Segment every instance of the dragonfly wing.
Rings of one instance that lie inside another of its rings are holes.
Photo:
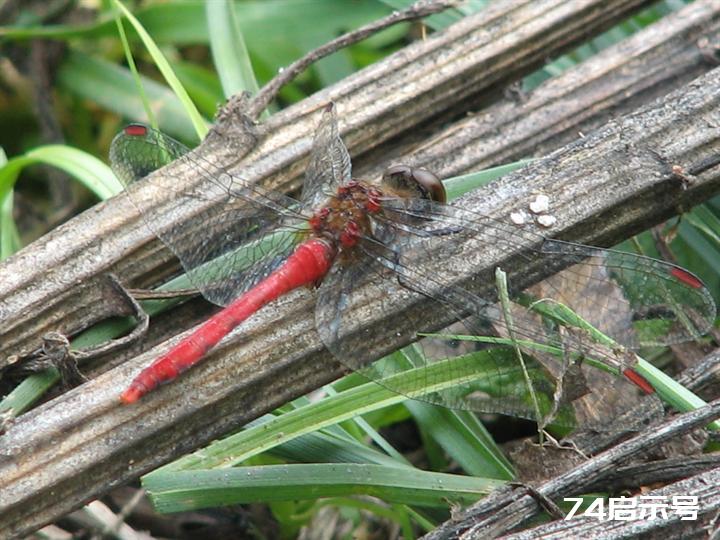
[[[714,323],[716,308],[712,295],[700,279],[688,271],[671,263],[635,254],[554,240],[544,240],[541,250],[544,256],[577,263],[542,283],[546,290],[563,291],[562,299],[591,322],[622,344],[630,348],[665,345],[693,340],[709,332]],[[617,319],[625,319],[629,326],[618,326]]]
[[[334,194],[338,186],[350,180],[351,176],[351,161],[346,147],[339,134],[336,116],[334,112],[334,107],[331,103],[323,113],[318,127],[315,134],[311,153],[300,200],[314,208],[326,199],[329,194]]]
[[[184,155],[191,151],[188,147],[156,130],[142,124],[132,124],[127,126],[113,139],[110,150],[110,158],[114,172],[126,187]]]
[[[402,264],[400,254],[379,243],[369,241],[359,245],[361,262],[351,266],[336,265],[320,286],[316,308],[316,325],[322,340],[335,357],[350,369],[394,392],[410,398],[451,408],[499,413],[537,419],[521,380],[520,368],[512,351],[507,348],[480,350],[472,344],[462,347],[459,341],[425,337],[417,341],[422,333],[440,330],[434,322],[443,314],[445,321],[451,321],[450,332],[461,335],[485,335],[488,331],[487,317],[481,316],[467,316],[473,312],[483,313],[492,305],[465,290],[439,281],[432,276]],[[357,308],[366,302],[355,292],[359,289],[369,292],[369,296],[379,302],[374,308],[392,316],[392,328],[383,329],[392,337],[415,344],[370,365],[377,353],[366,352],[366,343],[377,342],[377,329],[359,325]],[[536,364],[528,368],[538,390],[553,395],[545,374]],[[421,311],[402,309],[419,291],[429,306]]]
[[[619,372],[632,358],[605,344],[590,339],[586,331],[562,327],[555,320],[540,316],[532,303],[529,307],[510,302],[506,311],[497,301],[498,296],[491,275],[479,286],[461,277],[466,274],[468,240],[481,238],[508,260],[508,270],[519,264],[569,268],[569,278],[577,287],[587,283],[616,287],[621,291],[593,301],[605,320],[619,313],[628,320],[629,311],[651,306],[656,315],[678,319],[668,308],[657,308],[658,302],[686,315],[684,336],[696,336],[711,324],[715,310],[706,288],[670,265],[642,257],[593,248],[558,243],[461,209],[417,200],[383,202],[384,213],[375,219],[374,238],[362,243],[366,273],[338,267],[321,286],[315,318],[323,341],[341,362],[394,391],[421,400],[454,408],[502,413],[570,426],[589,424],[598,429],[640,428],[633,418],[609,425],[639,394],[636,387],[603,370]],[[423,337],[404,357],[414,368],[408,378],[393,375],[398,365],[387,358],[367,370],[363,344],[378,330],[358,327],[356,307],[364,304],[352,291],[361,282],[376,289],[372,296],[383,304],[377,308],[393,314],[393,330],[408,343],[431,331],[453,336],[449,339]],[[551,283],[543,293],[542,300],[572,304],[578,297]],[[626,298],[621,284],[634,281],[627,276],[634,276],[653,287],[654,291]],[[420,293],[430,305],[417,316],[415,310],[399,310],[411,292]],[[533,243],[536,248],[528,252],[518,249],[520,233]],[[479,340],[479,345],[468,345],[458,336],[469,336]],[[650,397],[658,415],[663,410],[658,398]],[[429,270],[427,260],[443,260],[443,264]],[[510,296],[521,297],[528,293],[510,288]],[[464,350],[453,355],[452,346],[463,343]],[[439,321],[456,321],[444,331]],[[625,332],[613,332],[627,338]]]
[[[154,165],[161,166],[171,158],[176,158],[178,174],[196,179],[191,184],[174,174],[160,172],[151,175],[144,181],[128,187],[127,193],[149,227],[179,259],[190,281],[208,300],[219,305],[226,305],[276,269],[293,249],[303,232],[304,222],[297,201],[254,185],[237,176],[229,174],[207,160],[197,156],[176,141],[146,127],[144,132],[124,131],[113,142],[110,155],[113,169],[128,182],[135,181],[139,175],[149,173]]]
[[[542,265],[543,269],[556,269],[558,274],[543,281],[541,286],[524,291],[515,289],[511,282],[510,291],[517,297],[531,295],[537,300],[545,299],[564,304],[586,319],[620,344],[633,349],[645,346],[665,345],[694,339],[705,334],[713,327],[717,309],[710,292],[700,279],[678,265],[635,254],[549,239],[510,224],[506,224],[458,207],[434,203],[430,201],[394,199],[383,204],[380,229],[386,228],[387,241],[398,245],[397,250],[412,253],[411,245],[439,235],[448,241],[441,243],[453,252],[455,242],[468,235],[487,239],[487,245],[508,258],[508,271],[518,263]],[[531,249],[519,253],[519,244],[532,245]]]

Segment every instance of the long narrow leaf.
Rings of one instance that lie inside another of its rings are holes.
[[[235,3],[230,0],[217,0],[206,3],[206,17],[209,30],[210,45],[216,70],[220,78],[224,93],[226,98],[243,91],[247,91],[254,95],[258,92],[259,87],[257,82],[244,38],[237,21]]]
[[[463,469],[471,475],[509,480],[515,478],[512,466],[492,439],[475,415],[466,411],[457,411],[416,401],[408,401],[405,405],[411,412],[418,424],[431,434],[433,438],[447,453],[452,459],[456,460]]]
[[[20,238],[13,217],[13,192],[11,189],[4,197],[0,198],[0,260],[4,259],[19,250],[21,246]]]
[[[6,258],[20,248],[20,243],[19,234],[15,225],[13,214],[13,193],[11,187],[4,196],[0,196],[0,260]],[[0,171],[7,163],[7,157],[3,149],[0,146]]]
[[[511,163],[460,176],[450,178],[443,181],[447,194],[449,200],[456,198],[474,189],[487,185],[492,181],[504,175],[523,167],[533,160],[527,159]]]
[[[154,41],[141,24],[123,4],[120,0],[113,0],[114,5],[118,8],[133,26],[148,50],[156,65],[169,85],[178,97],[191,120],[200,139],[203,139],[207,133],[208,129],[207,123],[202,117],[190,98],[186,91],[174,73],[168,61],[157,46]]]
[[[36,148],[23,155],[10,159],[0,171],[0,198],[10,191],[22,169],[28,166],[40,163],[57,167],[63,170],[76,179],[100,198],[104,200],[122,191],[122,186],[108,166],[90,154],[74,148],[62,145],[49,145]]]
[[[157,510],[161,512],[179,512],[224,505],[257,502],[290,501],[353,495],[373,495],[389,502],[446,508],[449,501],[465,504],[473,502],[504,483],[500,481],[410,469],[401,469],[376,465],[340,464],[298,464],[186,471],[148,475],[143,480],[143,486],[149,493]]]
[[[470,357],[459,357],[441,361],[423,369],[415,369],[402,372],[388,378],[387,385],[396,392],[374,382],[355,387],[328,398],[282,415],[263,425],[254,427],[229,437],[205,449],[200,453],[191,455],[165,466],[149,475],[167,471],[234,465],[271,448],[305,434],[377,409],[401,402],[409,397],[418,396],[456,386],[459,382],[482,377],[477,368],[478,359],[477,354]],[[432,381],[433,385],[420,389],[419,381]]]

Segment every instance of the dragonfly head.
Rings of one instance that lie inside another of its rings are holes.
[[[414,168],[404,165],[394,165],[387,168],[384,173],[382,179],[382,186],[402,196],[412,198],[419,198],[444,203],[446,202],[446,193],[442,182],[432,173],[426,169],[422,168]]]

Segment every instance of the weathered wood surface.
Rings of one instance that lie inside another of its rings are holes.
[[[545,82],[528,94],[517,91],[507,92],[504,98],[479,110],[467,109],[467,117],[452,123],[438,131],[437,121],[421,125],[368,152],[356,160],[354,170],[361,178],[379,175],[388,164],[404,161],[414,166],[430,167],[445,178],[515,161],[522,158],[543,156],[600,126],[609,119],[635,109],[666,94],[720,64],[720,3],[710,0],[702,0],[693,3],[676,13],[611,46],[565,72]]]
[[[135,372],[167,347],[167,343],[20,417],[0,440],[0,532],[4,536],[19,535],[52,520],[88,500],[222,434],[337,376],[341,370],[320,346],[310,318],[312,295],[301,290],[262,313],[243,328],[243,335],[227,340],[212,354],[210,360],[134,407],[118,407],[116,394]],[[538,191],[550,195],[558,225],[548,233],[590,243],[609,244],[706,199],[720,188],[720,174],[716,167],[699,176],[690,186],[684,186],[657,157],[659,153],[671,163],[688,166],[720,150],[717,86],[720,73],[716,70],[655,106],[625,118],[479,193],[457,202],[502,220],[515,208],[525,207]],[[121,197],[95,208],[25,251],[3,267],[37,274],[16,281],[2,301],[32,284],[35,302],[14,305],[33,311],[40,323],[14,342],[17,346],[65,321],[75,321],[80,308],[98,301],[90,285],[77,300],[78,285],[111,269],[127,279],[148,280],[167,260],[126,201]],[[310,111],[329,99],[337,99],[351,148],[360,152],[401,129],[398,116],[408,113],[406,122],[414,121],[412,95],[385,121],[380,105],[353,108],[354,96],[345,97],[339,85],[273,119],[272,135],[237,167],[251,163],[257,179],[282,188],[298,177],[316,119]],[[377,341],[366,345],[377,355],[398,344],[387,334],[392,314],[375,312],[367,322],[377,329]],[[467,245],[467,276],[486,271],[498,263],[478,245]],[[386,126],[367,139],[362,128],[375,121]],[[441,94],[433,115],[452,104],[452,96]],[[199,150],[207,156],[222,154],[227,150],[210,145]],[[26,312],[0,308],[0,315],[20,317]],[[539,279],[540,273],[530,276],[515,275],[516,280]],[[299,117],[303,119],[296,127],[289,120]],[[51,286],[40,279],[40,268]],[[369,109],[379,116],[363,116]],[[280,170],[291,161],[290,172]],[[417,301],[410,309],[423,309]],[[74,239],[69,247],[61,240]]]

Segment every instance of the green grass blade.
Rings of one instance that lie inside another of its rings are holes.
[[[684,221],[703,233],[706,236],[716,245],[720,245],[720,220],[707,206],[701,205],[696,207],[690,212],[683,215]]]
[[[380,434],[372,425],[363,418],[357,415],[353,420],[360,430],[361,430],[380,448],[397,461],[409,465],[409,461],[388,442]],[[329,396],[334,396],[338,394],[330,384],[325,388]]]
[[[705,401],[671,377],[642,358],[637,356],[638,363],[632,368],[650,382],[660,397],[667,403],[680,412],[688,412],[706,406],[707,402]],[[715,431],[720,430],[720,421],[716,420],[707,427]]]
[[[108,166],[90,154],[74,148],[62,145],[49,145],[36,148],[23,155],[10,159],[0,171],[0,197],[4,197],[12,188],[18,176],[24,167],[40,163],[60,168],[76,179],[101,199],[106,199],[122,191],[122,186]]]
[[[118,32],[126,58],[127,63],[134,80],[136,88],[140,96],[140,99],[144,109],[147,120],[156,130],[159,127],[149,102],[139,73],[136,66],[124,28],[119,12],[115,19]]]
[[[230,0],[216,0],[211,2],[206,2],[206,14],[211,50],[215,67],[223,87],[224,94],[226,98],[246,90],[255,96],[259,88],[244,38],[239,26],[234,2]]]
[[[315,431],[286,442],[268,451],[269,454],[290,462],[327,463],[367,463],[391,466],[399,466],[405,464],[388,455],[349,436],[340,436],[330,432],[332,429],[326,428],[321,431]],[[272,418],[264,420],[267,422],[274,418],[272,415],[266,415]],[[257,424],[253,423],[252,427]]]
[[[148,492],[157,510],[163,513],[194,510],[225,505],[257,502],[290,501],[354,495],[371,495],[392,503],[446,508],[449,500],[463,505],[473,502],[503,484],[502,481],[423,471],[411,468],[399,468],[365,464],[292,464],[158,473],[144,477],[143,486]]]
[[[464,411],[458,411],[417,401],[407,401],[405,404],[418,424],[423,427],[446,452],[453,459],[468,473],[474,476],[510,480],[514,478],[513,467],[503,454],[483,425],[474,414]]]
[[[248,429],[209,446],[200,453],[188,456],[163,467],[159,471],[234,465],[269,449],[300,436],[378,409],[402,402],[408,398],[456,386],[459,382],[477,378],[477,356],[453,358],[437,362],[425,368],[409,370],[388,377],[384,386],[373,382],[354,387],[322,400],[279,416],[265,424]],[[420,389],[420,382],[433,381],[433,385]]]
[[[3,260],[19,250],[22,246],[18,231],[13,218],[13,192],[11,189],[4,197],[0,198],[0,260]]]
[[[17,251],[21,246],[19,235],[14,221],[13,210],[13,193],[12,188],[7,190],[4,196],[0,196],[0,260],[4,259]],[[7,163],[7,157],[3,149],[0,146],[0,172]]]
[[[104,163],[92,155],[78,149],[62,145],[47,145],[28,151],[24,156],[36,163],[42,163],[60,168],[77,180],[96,195],[100,200],[105,200],[121,192],[123,187],[110,168]]]
[[[187,91],[202,114],[207,118],[212,118],[217,111],[218,105],[224,102],[225,99],[222,87],[217,75],[211,70],[199,65],[178,60],[174,64],[175,72],[184,87]]]
[[[158,68],[168,84],[172,89],[182,104],[185,111],[191,120],[199,138],[203,139],[207,133],[208,129],[207,123],[202,117],[190,98],[186,91],[174,73],[169,63],[148,33],[141,24],[123,4],[120,0],[113,0],[114,5],[119,9],[132,25],[140,37]]]
[[[523,167],[534,160],[526,159],[476,172],[443,180],[449,201],[456,198],[472,190],[486,185],[498,178]]]

